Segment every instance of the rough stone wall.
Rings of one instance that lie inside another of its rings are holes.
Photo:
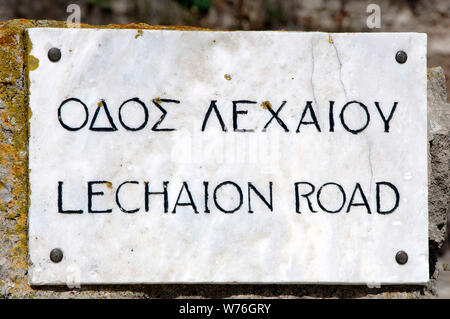
[[[446,239],[447,233],[447,217],[450,212],[450,127],[450,104],[447,103],[446,82],[443,69],[439,67],[428,69],[428,123],[429,155],[429,214],[430,222],[429,227],[430,249],[436,252],[442,245]],[[433,259],[436,255],[431,255]],[[430,261],[434,263],[435,259]]]
[[[13,20],[0,24],[0,298],[174,298],[178,297],[231,298],[275,297],[294,298],[302,297],[313,298],[426,298],[434,296],[435,281],[441,268],[437,264],[437,250],[444,242],[447,222],[446,213],[449,204],[450,116],[450,105],[446,103],[447,99],[444,74],[441,68],[430,69],[428,73],[428,92],[430,161],[429,197],[430,243],[430,272],[431,280],[427,286],[383,286],[379,288],[371,288],[364,286],[286,285],[187,285],[183,284],[119,286],[120,285],[89,286],[73,289],[63,286],[29,287],[27,273],[29,260],[27,244],[28,174],[27,160],[28,120],[31,115],[28,106],[28,87],[27,76],[29,65],[27,52],[30,48],[25,29],[37,26],[64,27],[62,22],[47,21]],[[113,28],[162,28],[138,24],[140,25],[107,26]]]

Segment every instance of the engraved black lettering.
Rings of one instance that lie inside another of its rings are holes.
[[[370,115],[367,108],[364,104],[357,101],[351,101],[347,103],[343,106],[343,107],[340,114],[340,119],[343,126],[347,131],[353,134],[357,134],[361,132],[369,125],[370,119]],[[347,108],[347,107],[352,104],[357,104],[365,111],[366,117],[366,122],[361,128],[353,130],[346,124],[344,116],[344,113]]]
[[[95,192],[93,191],[92,186],[98,184],[106,184],[110,182],[104,181],[90,181],[92,182],[88,182],[88,212],[91,213],[111,213],[112,211],[112,209],[100,210],[93,210],[92,207],[92,197],[95,196],[103,196],[104,194],[105,193],[101,191]]]
[[[70,98],[65,100],[60,104],[60,105],[58,109],[58,119],[63,128],[64,128],[70,131],[75,131],[79,130],[84,127],[87,123],[88,122],[89,112],[87,106],[80,100],[76,98]],[[67,103],[73,101],[77,102],[82,105],[85,113],[85,119],[81,126],[77,127],[72,127],[66,124],[63,120],[61,116],[63,106]]]
[[[335,124],[334,119],[334,105],[335,101],[329,101],[329,125],[330,127],[329,132],[334,132],[334,128]]]
[[[201,131],[205,131],[206,125],[209,118],[213,110],[214,110],[215,113],[220,125],[222,129],[222,131],[226,132],[228,130],[227,129],[219,111],[216,104],[217,101],[216,100],[212,100],[206,114],[203,122]]]
[[[379,102],[374,102],[379,113],[383,121],[384,125],[384,132],[389,132],[390,125],[389,123],[391,120],[396,109],[398,102],[394,102],[393,107],[392,107],[388,117],[387,120],[383,113],[380,107]]]
[[[273,204],[272,187],[272,183],[270,180],[269,185],[269,200],[268,202],[261,193],[256,188],[250,181],[248,184],[248,204],[249,210],[248,209],[249,214],[254,212],[251,207],[251,190],[259,197],[270,210],[271,211],[273,211]]]
[[[109,110],[105,101],[101,100],[98,105],[93,118],[90,125],[89,130],[96,131],[115,131],[118,129],[117,128],[110,114]],[[100,110],[104,110],[106,116],[110,125],[110,127],[94,127],[94,123],[95,123],[100,112]]]
[[[393,184],[388,182],[383,181],[381,182],[377,182],[376,185],[376,194],[377,212],[380,214],[389,214],[396,210],[397,209],[399,205],[400,195],[398,190]],[[384,185],[390,188],[394,191],[395,195],[395,202],[393,207],[389,210],[381,210],[380,186],[380,185]]]
[[[309,200],[309,196],[313,194],[315,190],[315,186],[312,184],[308,182],[297,182],[293,185],[295,185],[295,193],[296,209],[296,213],[301,213],[300,208],[300,204],[299,191],[298,186],[301,185],[307,185],[309,186],[311,190],[310,191],[300,196],[305,197],[308,203],[309,210],[314,213],[318,212],[317,211],[313,209],[313,207],[310,198]]]
[[[321,130],[315,114],[314,110],[312,106],[312,101],[307,101],[307,103],[304,109],[300,120],[296,131],[298,134],[300,131],[300,127],[303,123],[303,125],[307,125],[314,124],[316,128],[320,133],[321,131]],[[304,121],[307,111],[309,111],[311,117],[311,121]]]
[[[173,131],[176,129],[172,128],[159,128],[159,126],[163,121],[165,118],[167,114],[167,111],[162,107],[160,103],[162,102],[167,103],[174,103],[179,104],[180,102],[181,101],[170,99],[155,99],[152,101],[155,106],[163,113],[160,118],[154,125],[152,128],[153,131]]]
[[[329,213],[337,213],[341,211],[345,204],[346,200],[346,195],[342,186],[336,183],[330,182],[322,185],[317,193],[317,202],[320,208],[325,211]],[[340,207],[334,210],[327,209],[322,203],[320,199],[320,196],[322,191],[325,186],[329,186],[327,185],[333,185],[337,187],[342,196],[342,203]]]
[[[204,212],[206,213],[210,213],[209,206],[208,208],[209,195],[209,191],[208,186],[209,188],[209,183],[206,181],[203,182],[204,188],[204,204],[205,208]]]
[[[172,212],[174,215],[176,212],[177,205],[178,206],[191,206],[195,213],[197,214],[199,213],[197,210],[195,203],[193,199],[187,183],[188,182],[183,182],[182,188],[181,188],[177,199],[173,209]],[[180,202],[180,199],[184,189],[185,189],[188,196],[189,200],[188,202]]]
[[[272,116],[268,122],[267,122],[262,130],[264,132],[266,132],[268,125],[273,121],[271,120],[276,119],[279,125],[283,128],[285,132],[289,132],[289,130],[285,124],[279,117],[279,113],[285,105],[287,101],[283,101],[279,108],[278,108],[276,112],[273,110],[271,106],[266,104],[266,106],[265,108],[270,112]]]
[[[163,191],[161,192],[150,192],[149,187],[149,182],[144,182],[145,188],[145,211],[148,212],[150,208],[150,195],[163,195],[164,197],[164,213],[168,213],[169,204],[168,199],[168,193],[167,189],[169,182],[164,180],[163,185]]]
[[[147,124],[149,117],[148,110],[144,102],[142,102],[138,97],[130,99],[122,103],[119,109],[119,120],[122,126],[126,129],[130,131],[137,131],[143,129]],[[130,102],[135,102],[139,104],[142,108],[144,112],[144,120],[142,124],[140,126],[136,127],[131,127],[124,123],[122,116],[122,110],[125,105]]]
[[[116,191],[116,202],[121,211],[127,213],[135,213],[139,211],[140,209],[141,208],[137,208],[132,210],[128,210],[123,207],[119,199],[119,193],[122,187],[127,184],[139,184],[139,182],[135,181],[126,181],[119,185],[119,186]]]
[[[239,100],[237,101],[233,101],[233,130],[237,132],[252,132],[255,130],[253,129],[246,129],[238,128],[238,115],[241,114],[246,114],[249,112],[246,110],[238,110],[237,108],[238,104],[255,104],[257,103],[253,101],[243,100]]]
[[[354,189],[350,200],[346,211],[347,213],[351,211],[350,210],[351,206],[365,206],[367,210],[368,213],[371,214],[371,210],[366,198],[366,197],[359,183],[356,183],[355,187]],[[360,194],[362,199],[362,202],[358,203],[354,203],[354,198],[357,191],[359,191]]]
[[[225,213],[233,213],[238,210],[239,210],[243,203],[243,194],[241,188],[235,183],[231,181],[226,181],[221,183],[215,188],[213,196],[214,202],[217,208],[221,211]],[[222,187],[226,185],[232,185],[237,190],[239,197],[238,205],[233,209],[227,210],[225,209],[221,206],[220,205],[217,200],[217,191]]]
[[[83,212],[83,210],[64,210],[63,207],[63,183],[64,182],[60,181],[58,183],[58,213],[71,214],[82,214]]]

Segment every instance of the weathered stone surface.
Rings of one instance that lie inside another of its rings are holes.
[[[72,290],[66,287],[30,287],[27,282],[28,259],[27,254],[27,201],[28,197],[27,166],[27,89],[24,65],[26,61],[27,43],[24,31],[27,27],[38,26],[58,26],[62,23],[43,21],[36,22],[24,21],[11,21],[1,25],[0,50],[6,56],[0,60],[0,97],[7,107],[1,111],[0,148],[0,185],[8,191],[3,191],[0,196],[0,230],[1,234],[0,245],[0,297],[10,298],[27,297],[79,298],[84,297],[128,297],[139,298],[146,297],[165,298],[190,296],[195,297],[283,297],[398,298],[420,298],[433,296],[433,280],[428,287],[416,286],[382,286],[381,288],[329,286],[273,285],[153,285],[142,286],[84,286],[80,289]],[[445,235],[445,208],[448,202],[448,192],[441,182],[448,172],[448,157],[443,150],[448,150],[448,129],[440,130],[436,133],[430,129],[432,179],[434,175],[441,176],[435,181],[436,189],[430,179],[430,247],[439,246]],[[431,249],[430,253],[431,269],[435,278],[436,249]],[[434,103],[434,93],[441,97],[445,96],[438,84],[432,91],[433,96],[430,100]],[[437,116],[437,122],[441,127],[445,127],[441,116]],[[429,72],[429,83],[433,83],[434,73]],[[139,24],[128,28],[145,28]],[[447,140],[439,141],[440,136],[447,136]],[[433,114],[435,109],[429,105],[429,108]],[[449,105],[440,102],[443,108]],[[437,201],[434,207],[433,200]]]
[[[447,230],[447,218],[449,210],[450,181],[450,106],[447,102],[445,79],[442,67],[430,68],[428,74],[428,119],[429,123],[428,127],[429,151],[429,167],[432,167],[429,171],[429,227],[430,251],[435,252],[442,246],[446,238]],[[436,253],[430,253],[431,272],[434,268],[433,265],[436,261]]]

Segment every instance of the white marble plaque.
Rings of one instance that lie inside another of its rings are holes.
[[[29,249],[31,263],[29,278],[31,284],[170,283],[290,283],[389,284],[426,283],[428,279],[426,35],[414,33],[333,34],[314,32],[237,32],[35,28],[28,31],[32,44],[31,55],[40,61],[37,69],[30,71],[30,103],[32,114],[30,122],[29,163],[30,174]],[[51,48],[61,49],[61,59],[53,63],[47,56]],[[64,255],[60,262],[51,261],[49,254],[58,247]],[[404,265],[396,261],[396,254],[403,250],[409,258]],[[406,63],[396,62],[397,51],[407,52]]]

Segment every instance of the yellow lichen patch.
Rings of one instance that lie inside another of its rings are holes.
[[[39,59],[30,54],[29,56],[28,54],[28,66],[30,71],[36,70],[39,66]]]
[[[272,110],[273,108],[270,102],[271,101],[265,101],[261,103],[261,107],[265,109],[269,109]]]
[[[0,211],[1,211],[5,212],[7,209],[3,201],[0,200]]]
[[[0,143],[0,154],[2,154],[2,156],[0,156],[0,165],[5,166],[7,166],[13,159],[13,154],[14,150],[13,146],[7,143]]]
[[[432,78],[441,78],[442,76],[442,75],[439,69],[433,68],[431,68],[427,70],[427,80],[430,80]]]
[[[153,101],[159,104],[160,103],[162,102],[160,97],[156,97],[158,98],[154,98]]]
[[[5,30],[1,30],[4,31],[0,33],[0,46],[5,47],[10,47],[15,45],[17,40],[15,38],[13,35],[14,33],[7,29]]]
[[[113,24],[96,26],[92,25],[81,25],[82,28],[90,28],[113,29],[137,29],[160,30],[172,30],[193,31],[218,31],[206,28],[187,26],[178,26],[180,25],[172,26],[154,25],[150,25],[143,23],[132,23],[130,24]]]
[[[0,163],[6,170],[6,174],[2,178],[2,182],[10,189],[11,200],[1,203],[0,210],[6,211],[6,218],[14,220],[6,225],[5,233],[10,234],[10,243],[8,257],[10,261],[11,279],[15,286],[10,289],[11,294],[29,295],[33,292],[29,285],[25,274],[27,270],[28,253],[27,221],[29,198],[28,173],[28,160],[27,156],[28,146],[28,124],[29,112],[28,108],[29,102],[28,93],[29,83],[28,72],[36,65],[35,61],[29,61],[28,55],[31,45],[26,36],[26,28],[34,25],[34,21],[20,20],[15,20],[0,24],[0,82],[8,85],[0,85],[0,99],[5,103],[6,107],[1,119],[3,128],[11,129],[11,137],[0,142]]]
[[[22,63],[24,56],[18,52],[16,48],[20,45],[20,38],[15,33],[10,30],[4,30],[0,29],[0,58],[1,62],[0,73],[0,78],[4,83],[8,83],[15,84],[17,80],[21,77],[22,73],[22,68],[18,69],[16,68]]]
[[[28,122],[30,120],[32,116],[32,112],[30,108],[28,108],[27,117]]]
[[[331,35],[329,35],[329,39],[328,40],[330,44],[333,44],[334,43]]]
[[[106,182],[107,187],[111,189],[112,189],[112,185],[113,186],[111,182]]]
[[[135,39],[136,39],[143,36],[143,32],[140,28],[138,31],[137,29],[137,34],[135,35]]]
[[[9,119],[9,117],[7,113],[2,113],[0,117],[2,124],[3,128],[10,130],[12,130],[14,128]]]
[[[149,25],[145,23],[116,24],[100,25],[90,25],[82,23],[76,25],[77,27],[81,28],[94,29],[133,29],[156,30],[171,30],[194,31],[224,31],[222,30],[217,30],[206,28],[188,26],[176,25],[172,26],[156,25]],[[67,23],[63,21],[47,20],[42,20],[38,21],[34,20],[17,19],[4,22],[0,22],[0,28],[12,29],[22,31],[28,28],[39,27],[66,28],[70,28],[74,26],[74,24]]]
[[[230,81],[232,79],[230,75],[229,74],[225,74],[224,77],[226,80]]]

